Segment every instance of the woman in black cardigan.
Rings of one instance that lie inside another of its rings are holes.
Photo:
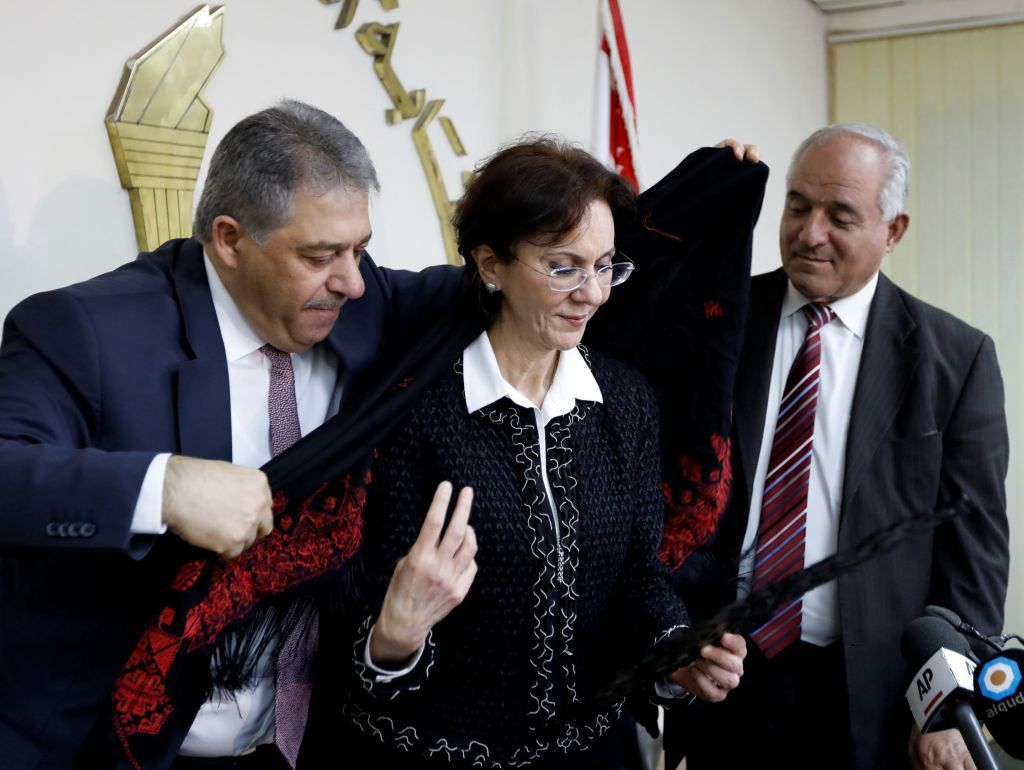
[[[461,252],[480,285],[481,303],[492,323],[428,393],[378,454],[366,519],[364,554],[369,583],[365,613],[351,643],[356,680],[343,709],[349,735],[338,744],[347,766],[616,767],[610,731],[623,705],[589,706],[586,695],[609,672],[688,620],[658,557],[663,512],[657,408],[650,388],[634,370],[579,346],[588,321],[634,267],[615,247],[615,232],[635,211],[635,194],[625,181],[579,149],[544,139],[510,146],[487,162],[460,201],[455,220]],[[743,639],[728,634],[698,662],[673,674],[663,693],[719,700],[740,681]],[[462,489],[448,518],[453,487]],[[425,521],[418,516],[432,498]]]

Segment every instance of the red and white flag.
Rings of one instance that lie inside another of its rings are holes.
[[[629,181],[639,190],[639,154],[634,94],[629,53],[618,0],[599,0],[599,52],[595,91],[594,124],[592,151],[597,158]]]

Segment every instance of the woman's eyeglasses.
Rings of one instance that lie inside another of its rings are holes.
[[[621,260],[601,267],[592,272],[580,267],[561,267],[546,271],[540,270],[517,258],[513,258],[536,273],[547,276],[549,285],[552,290],[560,292],[571,292],[583,286],[591,277],[595,278],[598,284],[602,287],[607,288],[619,285],[625,282],[634,270],[635,266],[626,256],[618,252],[616,259]]]

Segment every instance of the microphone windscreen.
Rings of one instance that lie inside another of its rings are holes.
[[[953,611],[947,608],[935,605],[929,605],[924,608],[924,615],[940,618],[944,620],[954,627],[959,627],[962,622],[961,617]]]
[[[981,662],[976,668],[974,684],[976,696],[974,706],[977,715],[985,724],[995,741],[1009,755],[1018,759],[1024,759],[1024,674],[1024,649],[1004,649]]]
[[[917,669],[940,648],[945,648],[970,658],[971,653],[969,644],[948,622],[937,617],[922,617],[914,620],[906,627],[901,638],[901,650],[905,659],[913,670]]]

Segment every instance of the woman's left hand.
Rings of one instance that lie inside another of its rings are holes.
[[[747,652],[745,638],[737,634],[725,633],[716,645],[708,645],[701,649],[701,659],[670,674],[669,678],[700,699],[710,702],[719,702],[725,699],[729,692],[738,686],[743,673],[743,661]]]

